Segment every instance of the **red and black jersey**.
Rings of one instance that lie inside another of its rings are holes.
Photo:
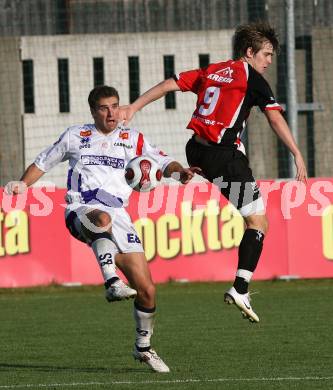
[[[229,61],[212,64],[205,68],[182,72],[174,77],[182,92],[191,91],[197,95],[197,99],[196,108],[187,127],[200,136],[210,141],[227,145],[231,145],[235,143],[246,124],[247,119],[253,106],[258,106],[262,111],[267,110],[282,110],[281,106],[277,103],[269,85],[265,79],[253,68],[247,62],[230,60]]]

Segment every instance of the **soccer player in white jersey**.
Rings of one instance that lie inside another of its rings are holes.
[[[132,190],[125,181],[124,172],[126,164],[134,157],[142,154],[152,156],[159,164],[166,178],[175,173],[184,185],[193,177],[196,169],[187,169],[152,145],[144,138],[142,133],[130,128],[124,128],[118,125],[119,99],[118,93],[113,87],[101,86],[94,88],[90,93],[88,99],[94,123],[71,127],[66,130],[55,143],[40,153],[32,164],[25,171],[20,182],[9,182],[5,189],[7,193],[18,194],[36,182],[43,174],[62,161],[69,161],[66,219],[66,226],[74,237],[90,245],[96,257],[105,281],[106,299],[111,301],[134,298],[134,313],[136,336],[133,354],[134,358],[149,365],[151,369],[157,372],[169,372],[169,368],[151,347],[150,340],[153,333],[153,323],[155,311],[155,289],[141,243],[125,207]],[[127,286],[116,274],[116,264],[121,270],[132,287]]]
[[[247,227],[239,247],[238,266],[233,286],[226,292],[224,298],[226,303],[234,303],[251,322],[259,322],[259,318],[252,308],[249,297],[248,287],[261,255],[264,239],[268,229],[268,223],[261,194],[254,178],[240,138],[252,107],[258,106],[264,113],[271,127],[293,155],[297,171],[296,176],[297,180],[306,182],[307,170],[301,153],[281,112],[282,108],[276,101],[269,85],[263,75],[272,62],[274,53],[280,46],[274,29],[266,23],[257,22],[239,26],[236,30],[233,42],[235,58],[209,65],[204,68],[185,71],[156,85],[142,95],[130,105],[120,108],[120,118],[129,122],[138,110],[150,103],[164,96],[171,91],[191,92],[196,94],[197,100],[195,108],[187,128],[193,130],[193,136],[185,146],[188,164],[200,167],[204,176],[211,182],[220,185],[221,192],[239,211],[243,217]]]

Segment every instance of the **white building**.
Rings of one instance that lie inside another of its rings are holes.
[[[11,117],[10,129],[16,128],[15,132],[6,132],[6,142],[2,148],[11,149],[15,143],[17,166],[16,171],[10,162],[8,168],[2,167],[4,179],[17,179],[22,167],[20,162],[22,152],[24,168],[28,166],[42,149],[56,141],[60,133],[73,124],[88,123],[92,121],[87,100],[88,94],[94,86],[94,58],[99,58],[99,65],[104,64],[104,84],[112,85],[120,92],[121,104],[128,104],[130,79],[129,70],[129,57],[135,57],[139,65],[139,80],[139,92],[142,93],[168,75],[185,70],[199,67],[199,54],[205,61],[214,62],[231,57],[232,29],[218,31],[168,32],[121,34],[37,36],[1,39],[0,48],[2,88],[0,92],[0,99],[12,108],[14,112],[8,112],[7,119]],[[176,94],[175,108],[166,109],[164,99],[155,102],[138,113],[131,125],[138,128],[154,143],[186,165],[184,146],[191,133],[186,127],[194,107],[195,95],[189,93],[182,96]],[[66,164],[61,164],[45,175],[44,179],[52,181],[60,188],[66,185]],[[62,79],[62,87],[69,90],[69,99],[62,102],[67,112],[60,112],[59,86]],[[166,70],[164,56],[168,56],[170,66]],[[62,77],[59,73],[59,59],[62,66]],[[0,127],[6,126],[3,119],[0,119]],[[25,69],[23,78],[21,60]],[[22,143],[18,139],[22,134]],[[172,70],[172,60],[175,66]]]

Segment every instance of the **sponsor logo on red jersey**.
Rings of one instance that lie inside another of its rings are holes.
[[[212,80],[215,81],[222,83],[231,83],[234,79],[232,77],[228,77],[220,76],[221,75],[214,73],[212,73],[208,75],[207,78]]]
[[[230,78],[232,77],[233,69],[229,68],[231,67],[227,67],[225,68],[224,68],[220,70],[216,71],[216,73],[218,73],[225,77],[230,77]]]

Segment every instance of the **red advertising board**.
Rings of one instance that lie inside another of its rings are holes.
[[[238,247],[244,231],[243,220],[219,194],[217,188],[208,183],[192,183],[185,186],[161,186],[151,193],[133,193],[128,210],[143,242],[147,258],[155,282],[160,283],[172,280],[205,281],[233,280],[237,264]],[[65,190],[33,188],[20,197],[10,197],[1,193],[0,230],[0,287],[10,287],[43,285],[53,283],[67,283],[100,284],[102,280],[98,266],[90,248],[70,236],[64,224]],[[258,279],[269,279],[287,276],[306,278],[333,277],[333,179],[310,179],[307,185],[294,182],[261,181],[260,187],[267,206],[267,213],[270,224],[268,233],[265,239],[263,254],[253,278]]]

